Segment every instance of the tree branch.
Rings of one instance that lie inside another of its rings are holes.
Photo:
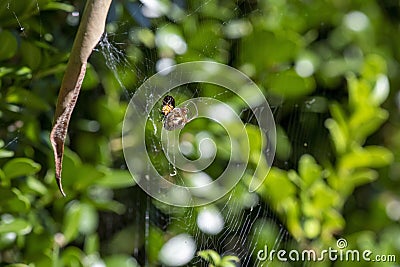
[[[104,31],[107,14],[112,0],[87,0],[80,25],[74,41],[71,53],[61,85],[56,108],[53,127],[50,136],[51,143],[53,148],[55,160],[55,171],[56,181],[61,193],[65,196],[62,186],[61,178],[62,168],[62,162],[64,150],[64,144],[71,115],[77,101],[86,70],[87,61],[93,50],[99,41]]]

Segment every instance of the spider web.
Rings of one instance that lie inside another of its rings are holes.
[[[267,201],[261,199],[256,193],[250,193],[244,184],[239,183],[234,189],[221,199],[214,203],[201,207],[182,208],[166,205],[146,196],[146,200],[143,204],[143,193],[137,194],[132,201],[134,208],[128,210],[134,219],[135,231],[134,235],[144,237],[144,246],[136,246],[133,255],[143,266],[149,266],[155,263],[149,262],[148,255],[157,244],[154,237],[156,233],[162,231],[165,236],[183,236],[194,241],[196,251],[212,249],[216,251],[221,255],[236,255],[240,260],[239,266],[267,266],[256,258],[257,253],[268,242],[273,244],[272,250],[292,242],[290,235],[286,229],[268,205]],[[134,91],[128,90],[123,81],[125,76],[133,72],[144,82],[151,74],[161,70],[159,64],[161,60],[153,50],[142,59],[144,63],[140,65],[135,63],[135,59],[128,58],[123,50],[119,48],[122,44],[113,42],[115,34],[128,36],[129,32],[106,34],[99,45],[99,51],[103,54],[108,68],[112,70],[126,97],[133,97]],[[184,174],[175,168],[173,159],[170,163],[163,153],[160,135],[163,119],[160,113],[162,99],[157,99],[158,103],[151,111],[147,124],[146,139],[147,151],[152,159],[152,163],[160,173],[164,174],[178,184],[184,182]],[[233,96],[231,92],[224,88],[213,87],[211,89],[198,84],[190,84],[173,89],[169,94],[174,96],[178,105],[185,100],[207,95],[209,97],[223,101]],[[246,107],[240,107],[239,115],[245,124],[252,124],[254,120],[254,114]],[[208,266],[208,264],[198,256],[194,255],[188,266]],[[207,7],[210,1],[201,4],[190,13],[185,14],[185,17],[195,16],[199,9]],[[188,153],[189,157],[198,157],[196,144]],[[145,211],[142,215],[134,212],[144,205]],[[208,224],[204,220],[210,220],[209,224],[217,224],[220,228],[212,226],[208,228],[203,226]],[[205,47],[199,53],[200,57],[207,51],[209,47]],[[120,28],[126,26],[125,22],[117,21]],[[161,263],[171,265],[164,259],[160,255]],[[278,112],[279,106],[272,107],[274,113]],[[154,101],[154,95],[148,95],[148,100]],[[137,10],[144,5],[139,4]],[[154,32],[161,29],[155,27]],[[142,191],[137,187],[134,191]],[[290,166],[287,161],[286,167]]]

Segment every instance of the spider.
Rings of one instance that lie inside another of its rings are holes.
[[[163,125],[166,130],[170,131],[178,129],[182,129],[188,121],[187,117],[188,109],[186,108],[175,108],[175,100],[172,96],[168,95],[164,97],[163,102],[163,106],[161,112],[162,112],[164,117],[163,122],[164,120],[164,125]]]

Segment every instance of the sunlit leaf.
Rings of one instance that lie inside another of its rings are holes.
[[[381,56],[377,54],[371,54],[367,55],[364,61],[363,67],[361,72],[362,76],[368,80],[372,81],[376,79],[380,74],[385,74],[387,71],[387,65],[385,59]]]
[[[4,234],[0,234],[0,250],[4,251],[3,250],[5,249],[13,246],[17,238],[17,234],[12,232],[10,233]]]
[[[288,228],[295,238],[302,238],[304,237],[304,233],[300,223],[300,218],[301,214],[299,201],[296,199],[292,197],[285,200],[286,201],[282,204],[283,208],[282,212],[287,215],[287,224]]]
[[[322,174],[322,169],[316,162],[314,158],[310,155],[305,154],[300,158],[299,163],[299,173],[304,182],[305,186],[307,187],[311,185],[316,179],[320,179]]]
[[[369,146],[364,148],[360,148],[354,151],[344,155],[339,161],[339,169],[351,169],[363,167],[368,167],[377,168],[385,166],[392,162],[393,156],[391,152],[387,149],[383,147],[377,146]]]
[[[252,26],[250,22],[248,20],[244,19],[240,19],[238,20],[230,21],[223,29],[224,34],[229,38],[232,39],[240,38],[249,34],[252,30]]]
[[[327,119],[325,122],[325,127],[329,130],[333,143],[335,146],[337,153],[340,154],[344,153],[346,149],[348,139],[346,134],[343,130],[339,125],[336,120],[331,119]]]
[[[75,201],[71,203],[70,204],[64,216],[63,231],[66,242],[68,243],[72,241],[78,236],[81,219],[82,208],[80,203],[76,201]]]
[[[369,183],[377,179],[378,178],[378,174],[376,171],[369,169],[361,169],[355,171],[350,175],[349,179],[352,179],[348,182],[352,182],[355,186],[365,185],[363,184]]]
[[[14,158],[9,161],[4,165],[3,170],[5,174],[5,176],[9,179],[15,178],[15,177],[31,175],[36,173],[41,169],[41,165],[28,158]]]
[[[379,74],[377,78],[373,90],[371,94],[371,100],[374,104],[374,105],[378,106],[384,103],[388,97],[390,92],[390,84],[389,79],[386,75],[382,74]]]
[[[275,203],[276,205],[280,205],[286,201],[286,200],[294,195],[296,191],[295,186],[291,182],[288,177],[286,172],[274,167],[270,171],[267,178],[264,183],[262,189],[266,191],[263,195],[267,196],[271,199],[272,203]],[[276,188],[280,188],[280,190],[276,190]]]
[[[32,229],[32,227],[30,223],[23,219],[18,218],[8,223],[1,223],[0,226],[0,234],[3,234],[12,232],[17,234],[18,235],[25,235],[30,233]]]
[[[52,1],[48,3],[42,8],[45,10],[59,10],[67,12],[72,12],[76,9],[75,8],[73,5],[65,3],[58,2],[54,2]]]
[[[5,149],[0,149],[0,158],[8,158],[14,156],[14,152],[13,151],[3,150]]]
[[[359,109],[352,115],[349,122],[348,122],[351,133],[354,138],[355,139],[360,142],[363,143],[366,138],[377,130],[389,116],[389,114],[386,110],[369,107],[364,107],[366,108]]]
[[[156,227],[150,227],[149,236],[147,240],[150,243],[155,244],[149,248],[149,257],[150,261],[154,263],[159,262],[159,255],[162,248],[166,241],[165,238],[164,234],[160,228]],[[146,237],[141,235],[140,239],[135,239],[136,243],[142,242],[146,242]],[[138,225],[134,226],[138,228]]]
[[[64,250],[63,251],[61,255],[61,260],[65,267],[66,266],[82,266],[82,261],[84,257],[84,253],[78,248],[74,246],[69,246],[71,247],[68,247]]]
[[[326,184],[324,180],[317,180],[309,189],[309,191],[307,192],[312,200],[313,209],[318,212],[319,210],[319,212],[323,211],[332,207],[337,207],[337,206],[340,202],[340,197],[339,193],[334,190],[333,190]],[[343,183],[342,186],[346,186]]]
[[[49,105],[40,97],[38,96],[34,93],[23,88],[12,86],[14,87],[10,87],[6,96],[6,101],[9,103],[15,104],[19,104],[25,107],[28,107],[39,110],[44,110],[44,111],[49,109]]]
[[[7,178],[4,173],[3,170],[0,169],[0,184],[4,187],[8,187],[10,184],[10,180],[8,179]]]
[[[333,209],[327,209],[329,210],[325,210],[325,220],[322,224],[321,231],[321,236],[325,237],[330,236],[332,232],[335,232],[343,228],[345,224],[345,221],[342,215],[337,210]]]
[[[95,208],[90,204],[85,203],[81,203],[80,205],[79,232],[85,234],[89,234],[94,233],[97,228],[98,224],[98,215]]]
[[[140,29],[137,33],[138,39],[146,46],[150,48],[153,48],[155,44],[155,38],[154,33],[150,30],[146,28],[142,28],[144,29]]]
[[[212,250],[202,250],[204,251],[199,251],[197,254],[204,259],[208,261],[213,264],[215,265],[213,266],[219,266],[219,265],[221,262],[221,258],[219,254],[216,251]]]
[[[29,188],[34,191],[42,195],[46,194],[48,191],[47,187],[41,182],[39,180],[32,177],[28,177],[26,183]]]
[[[316,219],[307,219],[304,223],[304,231],[307,238],[311,239],[315,238],[319,235],[321,230],[321,226],[320,222]]]
[[[265,140],[262,140],[263,136],[259,128],[258,128],[253,125],[249,124],[250,125],[246,125],[246,132],[248,136],[248,140],[252,140],[248,143],[247,142],[239,144],[243,147],[243,152],[247,145],[251,146],[250,147],[249,155],[250,157],[250,161],[255,164],[259,164],[260,158],[261,157],[263,157],[262,151],[263,147],[263,142],[265,145]]]

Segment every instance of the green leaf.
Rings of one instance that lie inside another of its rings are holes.
[[[351,130],[351,134],[355,140],[362,144],[366,138],[377,130],[383,123],[383,122],[387,120],[389,116],[389,114],[386,110],[378,108],[368,107],[359,108],[356,112],[354,112],[349,121],[349,127]]]
[[[370,146],[363,148],[359,148],[343,156],[339,161],[339,169],[346,170],[365,167],[377,168],[385,166],[389,164],[393,161],[393,154],[386,148],[378,146]]]
[[[137,247],[141,247],[144,242],[144,237],[141,235],[136,235],[137,231],[139,231],[138,226],[134,224],[127,227],[114,234],[110,240],[108,240],[106,247],[107,253],[115,255],[116,254],[132,254]],[[159,232],[153,231],[155,230],[152,226],[150,228],[148,239],[148,243],[153,245],[149,247],[147,252],[150,257],[148,258],[156,258],[162,245],[163,241],[163,234],[160,229],[155,229]]]
[[[5,145],[3,140],[0,139],[0,158],[4,158],[11,157],[15,154],[14,153],[13,151],[9,151],[5,149],[4,145]],[[1,87],[1,82],[0,84],[0,89]],[[1,112],[0,115],[1,117]]]
[[[305,154],[300,158],[299,163],[299,173],[303,181],[305,186],[308,187],[317,179],[321,178],[322,172],[322,168],[317,164],[315,160],[311,155]]]
[[[39,96],[33,92],[27,90],[23,88],[12,86],[14,87],[10,87],[6,96],[6,101],[9,103],[22,105],[22,106],[31,108],[43,111],[49,110],[51,108],[50,107],[47,102],[46,102]]]
[[[21,43],[20,52],[22,56],[23,61],[30,69],[35,70],[39,68],[41,64],[42,58],[42,53],[38,46],[36,45],[32,42],[26,41],[24,38]]]
[[[83,266],[82,262],[81,261],[84,257],[84,253],[78,248],[73,246],[69,246],[62,252],[61,256],[61,260],[63,264],[63,265],[60,266]]]
[[[248,138],[245,143],[240,143],[241,146],[243,150],[247,149],[248,144],[250,148],[249,155],[249,160],[257,166],[260,162],[260,157],[264,157],[263,156],[262,152],[263,146],[266,142],[267,141],[263,140],[263,136],[259,128],[254,126],[255,125],[248,124],[245,128]],[[247,140],[251,140],[251,142],[247,143],[248,142]],[[243,153],[246,154],[248,153]],[[245,160],[247,159],[242,159]]]
[[[311,219],[307,219],[304,223],[304,231],[307,238],[312,239],[317,238],[321,231],[321,225],[319,221],[319,220],[313,218]]]
[[[229,261],[236,262],[240,262],[240,259],[236,256],[232,255],[228,255],[223,257],[223,261]]]
[[[360,186],[371,182],[377,179],[378,178],[378,174],[376,171],[369,169],[360,169],[362,170],[357,170],[353,173],[351,174],[349,178],[351,182],[352,182],[354,186]]]
[[[17,238],[17,235],[15,234],[0,234],[0,251],[4,251],[4,249],[12,247],[14,245]]]
[[[213,250],[203,250],[198,252],[198,255],[209,262],[215,265],[215,266],[219,266],[220,262],[221,262],[221,258],[219,254]]]
[[[43,10],[58,10],[68,12],[72,12],[76,9],[75,8],[73,5],[65,3],[55,2],[50,2],[45,6],[44,5]]]
[[[94,233],[97,228],[98,224],[98,217],[96,209],[90,204],[85,203],[81,203],[80,206],[80,213],[79,228],[79,232],[83,234],[90,234]]]
[[[287,225],[290,231],[293,235],[294,237],[298,239],[303,238],[303,229],[301,228],[300,221],[301,214],[299,201],[293,197],[285,200],[285,203],[282,204],[283,208],[281,212],[284,212],[284,214],[287,214]]]
[[[104,258],[104,261],[107,267],[137,267],[139,266],[136,260],[133,258],[129,256],[123,255],[113,255]]]
[[[386,61],[382,56],[375,54],[369,54],[365,58],[361,74],[362,74],[363,78],[364,78],[370,81],[375,81],[378,75],[387,73],[387,68]]]
[[[17,188],[8,189],[2,188],[0,186],[0,203],[1,201],[0,209],[0,213],[6,212],[23,213],[28,211],[30,207],[30,203],[29,199],[22,194]]]
[[[342,130],[336,120],[331,119],[327,119],[325,122],[325,127],[329,130],[331,138],[335,147],[337,153],[340,154],[344,153],[346,149],[347,145],[347,138],[346,134]]]
[[[100,243],[99,241],[99,237],[97,233],[94,233],[86,237],[84,245],[84,251],[87,255],[94,254],[99,250]]]
[[[251,33],[252,29],[252,26],[250,22],[246,19],[238,19],[236,20],[230,21],[224,26],[223,30],[224,34],[227,38],[234,39],[238,39]]]
[[[371,101],[370,100],[371,90],[372,92],[371,86],[364,80],[358,80],[355,76],[354,74],[349,74],[347,78],[348,87],[349,93],[349,104],[352,109],[355,110],[366,105],[372,105]]]
[[[14,152],[13,151],[3,150],[5,149],[0,149],[0,158],[7,158],[12,157],[14,156]]]
[[[274,33],[267,31],[254,31],[253,33],[241,39],[241,45],[242,49],[240,52],[241,60],[242,64],[250,63],[256,67],[256,70],[260,72],[273,66],[294,60],[298,52],[302,45],[302,40],[295,32],[286,32]],[[260,51],[267,51],[264,53],[260,53]]]
[[[120,214],[120,215],[124,213],[126,209],[124,205],[116,201],[112,200],[113,201],[105,201],[107,202],[101,201],[102,202],[98,201],[94,202],[94,206],[99,209],[105,211],[116,212],[114,213]]]
[[[288,160],[291,154],[292,150],[291,142],[290,141],[284,129],[278,125],[276,131],[277,129],[277,133],[276,152],[276,156],[281,160]]]
[[[301,178],[295,170],[289,170],[287,173],[287,177],[292,183],[301,188],[303,186],[303,182]]]
[[[143,29],[138,30],[137,35],[138,40],[143,43],[146,47],[150,48],[154,48],[155,42],[155,38],[154,34],[151,30],[147,28],[143,28]]]
[[[325,220],[322,224],[321,230],[321,236],[328,235],[330,236],[331,234],[342,230],[345,224],[345,221],[341,214],[336,210],[334,209],[327,209],[325,212]]]
[[[31,224],[27,221],[23,219],[18,218],[8,223],[4,223],[0,224],[0,234],[12,233],[16,233],[18,235],[25,235],[30,233],[32,229],[32,228]]]
[[[325,122],[325,126],[329,131],[337,152],[339,154],[345,153],[348,144],[349,132],[347,124],[347,120],[341,106],[337,103],[334,103],[329,106],[332,117],[332,119],[327,119]]]
[[[338,192],[332,189],[322,180],[317,180],[309,190],[307,193],[309,194],[309,198],[312,199],[313,205],[312,203],[314,212],[318,213],[322,213],[325,210],[329,208],[338,206],[341,200],[339,195]]]
[[[95,184],[107,187],[113,189],[130,187],[135,185],[135,182],[129,171],[125,170],[121,170],[109,169],[108,171],[107,169],[105,176],[102,177],[93,182],[95,183]]]
[[[268,197],[272,202],[274,204],[279,206],[286,202],[287,199],[292,197],[295,195],[296,191],[295,185],[289,180],[287,172],[274,167],[272,167],[268,175],[263,187],[260,188],[265,191],[260,195]],[[279,190],[275,189],[279,188]]]
[[[138,244],[144,244],[147,242],[154,245],[150,246],[149,245],[148,254],[150,259],[153,259],[152,262],[158,262],[160,253],[161,250],[166,241],[165,238],[165,234],[161,229],[156,226],[150,226],[148,239],[143,235],[144,236],[137,237],[133,240],[135,244],[136,247],[138,247]],[[136,224],[130,229],[135,230],[132,232],[136,233],[139,228],[140,230],[140,225]]]
[[[2,30],[0,33],[0,38],[1,42],[0,49],[0,60],[3,60],[8,59],[14,56],[17,51],[18,47],[18,45],[17,41],[15,37],[10,31],[6,30]]]
[[[272,93],[288,98],[297,98],[302,96],[306,96],[315,90],[315,80],[311,77],[304,78],[299,76],[294,70],[289,70],[277,73],[270,76],[267,81],[267,86]]]
[[[192,35],[186,39],[188,43],[188,51],[183,55],[192,59],[199,59],[203,56],[208,57],[219,58],[223,61],[224,55],[221,51],[223,46],[223,42],[220,42],[223,40],[221,31],[218,28],[216,24],[209,21],[205,21],[199,25],[198,23],[196,34]],[[167,31],[158,31],[156,36],[158,36],[161,32],[169,34],[174,33],[180,35],[180,29],[174,29],[173,27],[169,27]],[[165,47],[169,46],[167,42],[164,43],[166,44],[161,44]],[[162,46],[160,47],[159,42],[155,42],[158,47],[163,48]],[[210,48],[208,49],[203,49],[204,45]]]
[[[235,264],[240,262],[240,259],[236,256],[230,255],[228,255],[223,257],[221,262],[219,266],[224,267],[234,267],[238,266]]]
[[[36,173],[41,169],[41,165],[28,158],[14,158],[9,161],[4,165],[3,170],[7,178],[10,179],[22,176],[32,175]]]
[[[45,195],[48,191],[47,187],[42,183],[38,180],[32,177],[28,177],[26,181],[28,188],[40,194],[41,195]]]
[[[237,266],[236,263],[235,263],[231,261],[221,261],[220,265],[217,267],[235,267]]]
[[[29,198],[25,195],[18,189],[13,187],[12,192],[18,197],[16,198],[20,201],[17,203],[9,203],[13,205],[9,206],[11,207],[15,210],[17,210],[20,212],[28,211],[29,210],[31,206]]]
[[[6,177],[2,169],[0,169],[0,185],[4,187],[9,187],[10,185],[10,180],[6,178]]]
[[[78,201],[74,201],[70,203],[64,216],[63,231],[66,243],[68,243],[72,241],[78,236],[80,223],[81,221],[81,214],[82,212],[81,205]]]

